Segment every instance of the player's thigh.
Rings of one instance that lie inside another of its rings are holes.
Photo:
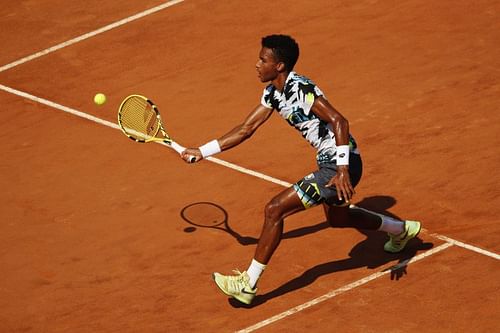
[[[290,215],[305,209],[302,203],[295,190],[291,187],[284,190],[277,195],[272,199],[269,202],[266,206],[265,211],[266,217],[274,219],[282,219]]]

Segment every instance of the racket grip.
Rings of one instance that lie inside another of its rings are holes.
[[[170,145],[174,150],[180,154],[182,154],[182,153],[186,148],[178,144],[174,141],[172,141]],[[196,159],[195,156],[190,156],[189,161],[189,163],[191,163],[195,162]]]
[[[170,145],[174,150],[180,154],[186,149],[186,148],[180,145],[173,141],[172,141]]]

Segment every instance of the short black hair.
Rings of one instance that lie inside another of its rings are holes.
[[[288,72],[292,71],[298,59],[299,55],[299,47],[296,41],[291,37],[287,35],[279,35],[276,34],[263,37],[261,43],[263,47],[271,49],[279,62],[283,62],[285,65],[285,67]]]

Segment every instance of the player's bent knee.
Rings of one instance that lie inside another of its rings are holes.
[[[282,219],[283,213],[281,207],[280,201],[275,198],[266,204],[265,209],[265,214],[266,220],[272,220],[277,221]]]

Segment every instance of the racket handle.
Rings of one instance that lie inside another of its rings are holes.
[[[173,141],[170,144],[170,145],[174,150],[180,154],[186,149],[186,148],[180,145]]]
[[[174,150],[180,154],[186,149],[186,148],[178,144],[174,141],[172,141],[170,145]],[[195,156],[190,156],[189,159],[189,163],[191,163],[195,162],[196,159]]]

